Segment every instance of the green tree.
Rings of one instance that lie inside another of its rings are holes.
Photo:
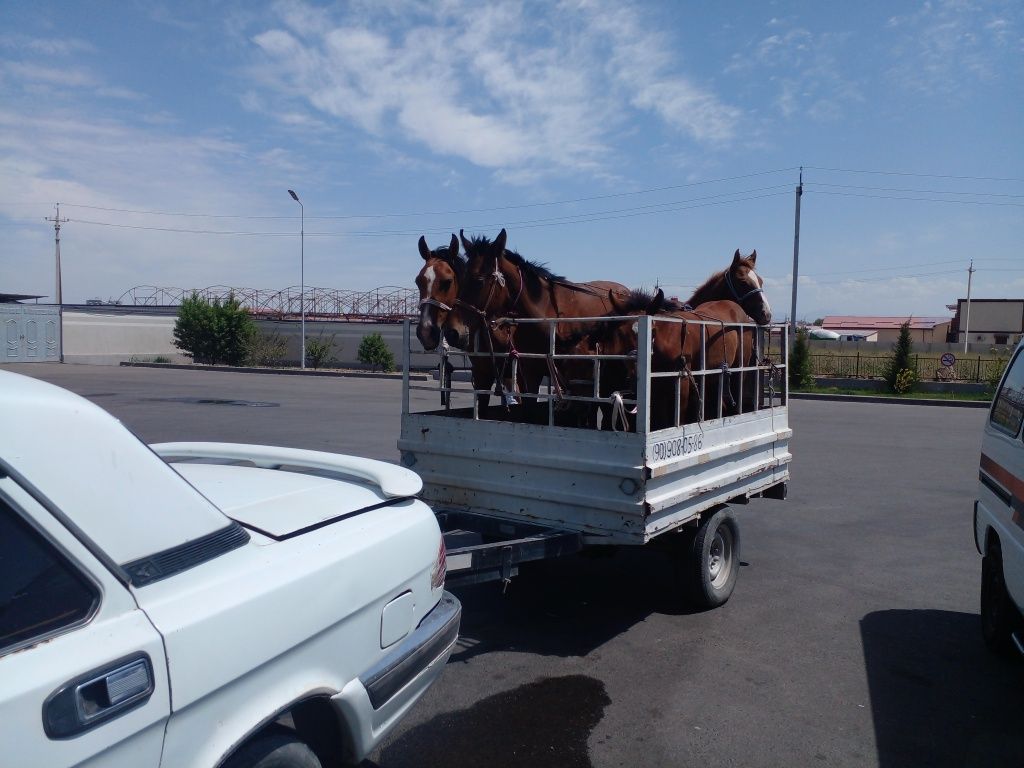
[[[809,343],[809,333],[806,328],[799,328],[796,333],[793,349],[789,362],[789,383],[792,388],[803,388],[813,386],[814,382],[811,366]]]
[[[183,299],[178,312],[173,333],[174,345],[193,358],[195,363],[207,363],[210,350],[207,341],[212,334],[212,320],[209,304],[194,291],[191,296]]]
[[[218,298],[211,303],[194,292],[180,306],[174,329],[174,344],[198,363],[238,365],[243,363],[252,339],[256,334],[256,324],[246,310],[232,294],[223,302]]]
[[[884,379],[892,391],[901,394],[913,391],[917,384],[917,379],[911,358],[913,346],[910,330],[910,321],[909,319],[900,326],[900,334],[892,349],[892,354],[886,366],[884,373]]]
[[[394,356],[379,332],[376,332],[363,337],[357,352],[357,356],[360,362],[371,365],[374,371],[379,367],[386,372],[392,372],[395,368]]]
[[[323,331],[322,330],[317,338],[306,339],[306,360],[315,369],[319,368],[325,364],[335,359],[333,353],[334,347],[342,348],[335,341],[336,334],[332,334],[328,339],[324,339]]]

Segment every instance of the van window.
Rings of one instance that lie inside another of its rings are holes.
[[[56,548],[0,498],[0,656],[8,650],[84,620],[91,615],[98,601],[98,595],[93,587]]]
[[[1024,355],[1019,350],[1010,364],[1010,368],[995,398],[990,420],[993,426],[1010,435],[1015,436],[1019,433],[1024,416]]]

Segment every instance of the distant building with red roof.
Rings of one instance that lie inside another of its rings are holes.
[[[948,317],[890,316],[826,316],[823,320],[822,327],[840,334],[842,336],[850,334],[863,335],[866,341],[875,341],[881,343],[894,342],[898,338],[901,326],[908,321],[913,341],[923,343],[945,343],[952,318]]]

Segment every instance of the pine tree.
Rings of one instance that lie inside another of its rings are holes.
[[[798,388],[810,387],[814,385],[813,375],[811,365],[809,346],[809,333],[805,327],[797,330],[792,353],[789,362],[789,382],[791,387]]]
[[[900,334],[892,349],[892,355],[885,369],[884,376],[886,382],[891,390],[899,394],[903,394],[913,390],[918,382],[911,357],[913,345],[910,329],[910,318],[900,326]]]

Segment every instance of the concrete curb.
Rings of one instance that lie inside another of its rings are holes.
[[[829,394],[821,393],[806,393],[790,392],[790,398],[795,399],[817,400],[822,401],[836,401],[914,405],[959,407],[966,408],[981,408],[988,409],[991,405],[991,401],[978,401],[943,399],[925,398],[904,398],[858,395]]]
[[[194,370],[237,373],[305,376],[323,377],[402,380],[402,373],[397,373],[342,371],[277,368],[270,368],[161,363],[127,362],[121,362],[120,367],[140,367],[185,370]],[[429,374],[410,372],[409,376],[411,381],[429,381]]]

